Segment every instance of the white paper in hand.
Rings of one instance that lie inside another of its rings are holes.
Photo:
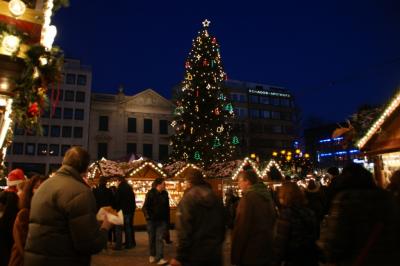
[[[116,216],[114,213],[109,212],[110,207],[103,207],[101,208],[100,208],[96,216],[96,219],[100,221],[103,221],[105,216],[107,216],[108,221],[113,224],[116,225],[123,225],[123,213],[121,209],[117,214]]]

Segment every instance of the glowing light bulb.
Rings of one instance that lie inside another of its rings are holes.
[[[19,0],[11,0],[8,5],[8,6],[10,12],[13,16],[18,17],[24,14],[26,10],[26,6],[25,3]]]
[[[4,37],[2,43],[2,47],[5,52],[10,55],[17,51],[19,46],[20,40],[17,36],[12,35],[8,35]]]

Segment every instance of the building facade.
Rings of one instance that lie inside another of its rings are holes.
[[[228,80],[224,84],[234,108],[235,115],[234,126],[234,132],[239,138],[240,142],[240,156],[245,156],[254,153],[260,158],[266,159],[271,157],[273,151],[289,148],[293,148],[294,143],[298,136],[298,114],[293,95],[288,92],[285,88],[256,83]]]
[[[310,155],[318,167],[324,169],[334,166],[340,168],[340,169],[350,162],[363,163],[363,161],[359,159],[360,155],[360,151],[355,147],[346,141],[343,136],[334,138],[331,137],[334,131],[338,126],[338,122],[333,124],[329,124],[317,127],[309,128],[304,131],[304,137],[306,150]]]
[[[172,103],[151,89],[144,90],[136,95],[130,96],[125,95],[122,87],[117,94],[106,94],[96,93],[92,94],[91,104],[89,150],[92,159],[98,159],[105,158],[115,160],[129,159],[132,155],[143,156],[157,161],[164,162],[168,160],[168,156],[170,152],[169,139],[173,132],[170,123],[172,119],[172,113],[175,107]]]
[[[57,89],[58,84],[52,86],[48,89],[49,103],[49,108],[42,114],[41,121],[43,132],[42,136],[38,136],[36,132],[26,132],[15,124],[14,131],[14,139],[12,145],[8,148],[5,160],[9,170],[16,168],[22,168],[25,172],[32,171],[44,174],[51,172],[60,166],[65,152],[72,146],[81,146],[88,149],[89,116],[91,91],[92,72],[90,67],[81,65],[80,60],[69,59],[65,59],[63,71],[63,77]]]

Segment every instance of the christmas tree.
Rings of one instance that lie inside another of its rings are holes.
[[[175,133],[172,138],[173,153],[171,155],[172,161],[179,161],[181,160],[198,164],[203,166],[207,166],[217,162],[225,161],[231,158],[239,139],[235,136],[231,136],[232,127],[230,123],[234,116],[232,104],[227,99],[222,84],[226,77],[222,65],[219,47],[216,38],[210,35],[208,31],[210,21],[204,20],[202,29],[197,37],[193,42],[193,46],[185,63],[185,76],[181,87],[176,99],[176,106],[172,123]]]

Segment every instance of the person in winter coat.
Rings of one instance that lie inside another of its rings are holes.
[[[240,199],[237,211],[236,218],[232,234],[231,263],[235,265],[269,265],[272,261],[272,252],[273,230],[276,218],[276,214],[273,202],[269,191],[265,185],[260,181],[256,173],[250,169],[239,173],[238,178],[238,184],[243,193],[243,197]]]
[[[136,207],[135,195],[132,188],[122,175],[119,179],[119,184],[116,193],[115,198],[115,202],[117,210],[122,210],[123,214],[124,220],[123,228],[120,226],[116,226],[116,244],[115,249],[119,251],[122,247],[122,230],[124,228],[125,236],[125,248],[128,249],[132,248],[136,246],[135,235],[134,226],[133,228],[134,215]]]
[[[22,266],[24,263],[24,249],[28,232],[29,222],[29,215],[31,203],[32,198],[34,193],[45,179],[45,176],[35,175],[37,176],[32,176],[29,180],[25,182],[25,185],[19,199],[19,207],[20,209],[16,217],[13,229],[13,233],[14,243],[12,250],[11,257],[9,262],[9,266]]]
[[[226,198],[225,199],[225,208],[226,222],[227,228],[232,229],[233,229],[235,217],[236,215],[236,211],[239,201],[239,197],[236,196],[231,188],[227,190],[227,191],[225,194]]]
[[[205,181],[200,171],[196,169],[191,169],[187,171],[188,181],[188,188],[185,193],[178,206],[177,218],[177,238],[178,240],[176,254],[176,258],[170,261],[170,266],[204,266],[202,265],[217,266],[222,265],[222,246],[225,235],[225,223],[223,203],[212,190],[210,185]]]
[[[107,242],[107,234],[111,224],[106,218],[100,226],[96,218],[96,204],[92,191],[85,183],[82,178],[87,169],[89,162],[89,155],[86,150],[80,147],[72,147],[66,153],[63,160],[61,168],[50,178],[44,182],[34,194],[31,204],[31,208],[29,222],[29,231],[25,246],[24,261],[24,266],[45,266],[49,265],[66,266],[86,266],[90,265],[91,255],[101,251],[105,246]]]
[[[14,243],[12,234],[14,222],[16,218],[18,211],[18,197],[15,192],[7,191],[2,191],[0,194],[0,265],[8,265],[11,253],[12,247]]]
[[[170,211],[168,194],[165,190],[165,180],[162,178],[156,178],[152,185],[152,189],[147,192],[144,204],[142,209],[147,223],[147,229],[149,237],[149,243],[150,253],[149,262],[151,263],[156,262],[161,265],[166,264],[167,260],[164,259],[163,252],[164,245],[163,241],[163,237],[169,221],[169,213]]]
[[[316,243],[319,228],[316,216],[312,210],[306,207],[307,201],[304,194],[296,183],[288,183],[284,183],[280,188],[278,197],[281,207],[280,214],[277,220],[276,227],[276,231],[274,241],[274,261],[273,265],[281,265],[283,261],[285,266],[318,266],[318,251]]]
[[[111,208],[114,204],[114,197],[112,192],[110,188],[107,188],[107,177],[103,176],[101,176],[99,180],[99,185],[93,189],[93,193],[96,201],[97,211],[102,207],[111,206]]]
[[[380,265],[390,266],[399,265],[400,257],[400,253],[398,241],[400,239],[399,230],[399,221],[398,210],[392,195],[388,192],[377,187],[371,173],[360,165],[352,163],[344,168],[341,175],[341,185],[340,190],[333,199],[330,211],[322,223],[320,237],[318,244],[322,250],[328,263],[333,263],[340,266],[351,265],[361,265],[365,266]]]

